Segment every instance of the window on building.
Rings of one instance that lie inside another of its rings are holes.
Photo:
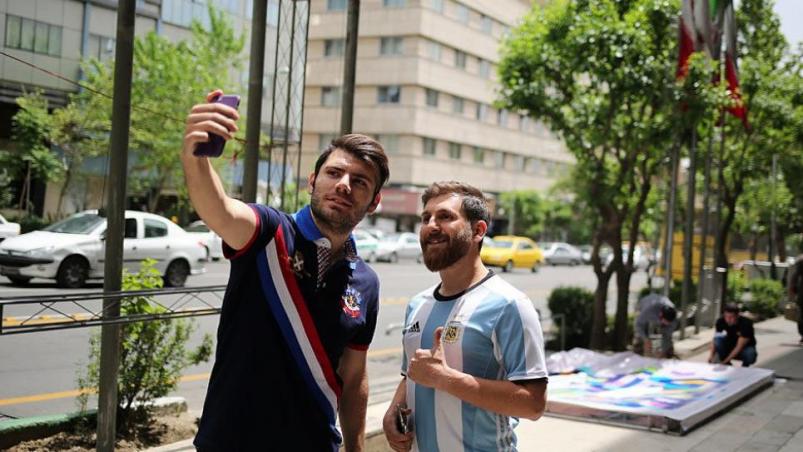
[[[491,72],[491,63],[488,61],[480,58],[479,63],[479,75],[483,78],[490,78]]]
[[[464,5],[458,3],[456,5],[455,14],[458,21],[468,25],[470,14],[469,8]]]
[[[435,61],[441,61],[442,46],[438,43],[433,41],[429,41],[427,47],[427,52],[429,58]]]
[[[465,69],[466,65],[467,56],[465,52],[459,50],[455,50],[455,58],[454,63],[456,67],[463,69]]]
[[[404,7],[406,2],[405,0],[383,0],[383,6],[386,7]]]
[[[530,122],[528,117],[524,115],[520,115],[519,118],[519,130],[523,132],[524,132],[528,131]]]
[[[382,134],[376,136],[376,140],[381,144],[386,153],[391,154],[397,154],[400,148],[399,145],[399,136],[394,134]]]
[[[528,161],[527,167],[527,171],[534,174],[538,174],[540,172],[541,168],[540,163],[540,159],[536,158],[529,158]]]
[[[487,16],[481,14],[480,19],[480,27],[482,31],[483,32],[487,34],[491,34],[493,26],[493,22],[491,18]]]
[[[345,39],[326,39],[324,42],[324,57],[330,57],[343,56],[344,52],[345,44]]]
[[[341,91],[340,87],[324,86],[326,87],[322,87],[321,94],[321,105],[328,107],[335,107],[340,106],[341,100]]]
[[[347,4],[347,0],[327,0],[327,10],[330,11],[341,11],[346,10]]]
[[[397,85],[393,85],[389,86],[378,86],[378,103],[400,103],[400,99],[401,87]]]
[[[380,55],[402,55],[403,51],[402,45],[403,41],[403,37],[382,37],[380,41]]]
[[[503,127],[507,127],[508,117],[508,111],[503,109],[501,109],[497,111],[497,124]]]
[[[444,10],[444,0],[430,0],[430,2],[431,8],[437,12],[442,14]]]
[[[432,107],[438,107],[439,93],[438,91],[431,89],[427,88],[426,91],[426,105]]]
[[[460,160],[461,158],[461,145],[457,143],[454,143],[450,142],[449,145],[449,158],[455,160]]]
[[[494,156],[494,161],[496,169],[497,168],[503,169],[505,166],[505,153],[501,151],[497,151]]]
[[[88,44],[88,57],[96,58],[101,61],[105,62],[113,59],[115,51],[115,39],[108,37],[98,35],[90,34]]]
[[[481,103],[477,103],[476,108],[476,113],[475,118],[480,121],[485,121],[487,117],[488,106],[485,104]]]
[[[62,27],[11,15],[6,15],[5,47],[29,51],[45,55],[60,56],[61,52],[62,34]]]
[[[336,137],[337,139],[337,135],[333,133],[323,133],[319,135],[319,150],[322,152]]]
[[[423,155],[428,156],[436,156],[436,140],[429,138],[422,138],[423,150]]]
[[[485,158],[485,154],[484,149],[483,149],[479,147],[475,146],[473,150],[473,159],[474,163],[476,163],[480,164],[484,163]]]
[[[511,169],[514,171],[519,171],[523,172],[525,170],[524,161],[524,157],[520,155],[512,155],[510,156],[511,162]]]
[[[459,114],[463,114],[464,110],[464,99],[456,96],[453,97],[452,108],[452,112],[455,113]]]

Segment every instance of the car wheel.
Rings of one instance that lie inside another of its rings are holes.
[[[372,263],[376,261],[376,258],[375,253],[371,252],[366,258],[364,261],[367,263]]]
[[[85,259],[79,256],[70,256],[63,261],[59,267],[56,278],[58,286],[64,288],[82,288],[88,276],[88,265]]]
[[[510,260],[506,262],[502,269],[503,272],[511,272],[513,269],[513,264],[512,260]]]
[[[11,276],[7,276],[7,277],[11,282],[13,285],[20,286],[25,286],[29,284],[32,278],[30,277]]]
[[[392,263],[397,263],[399,259],[397,254],[394,251],[389,257],[389,262]]]
[[[168,266],[163,278],[165,286],[174,287],[183,287],[190,272],[189,264],[184,259],[179,259],[171,262]]]
[[[536,261],[531,268],[531,272],[533,273],[537,273],[539,269],[539,263]]]
[[[205,258],[206,262],[209,262],[211,260],[211,256],[210,249],[206,246],[204,246],[205,252]]]

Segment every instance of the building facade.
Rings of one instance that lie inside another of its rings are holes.
[[[530,2],[519,0],[363,0],[361,5],[353,125],[354,131],[375,136],[383,144],[391,160],[391,178],[379,216],[396,220],[396,224],[382,225],[404,230],[413,228],[420,209],[420,191],[433,181],[448,179],[461,180],[477,186],[492,195],[515,189],[545,190],[574,162],[561,143],[540,123],[516,112],[496,108],[493,103],[498,97],[496,75],[500,42],[530,8]],[[303,168],[311,168],[313,160],[339,130],[343,58],[347,0],[323,0],[313,3],[311,13],[303,144]]]

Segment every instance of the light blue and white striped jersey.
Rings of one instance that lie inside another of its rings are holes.
[[[442,344],[447,364],[454,369],[485,379],[514,381],[547,378],[542,330],[537,313],[528,297],[499,277],[490,273],[485,280],[458,296],[446,299],[436,294],[437,285],[412,298],[407,307],[403,337],[404,351],[402,373],[406,375],[408,360],[418,348],[427,349],[432,348],[435,329],[443,325]],[[419,385],[407,378],[407,405],[413,412],[415,438],[413,450],[450,452],[467,451],[516,451],[516,437],[513,431],[519,420],[478,408],[445,392]]]

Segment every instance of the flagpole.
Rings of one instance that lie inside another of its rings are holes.
[[[668,298],[672,277],[672,259],[674,236],[674,226],[675,220],[674,216],[675,210],[678,172],[680,143],[678,142],[672,147],[670,159],[671,171],[670,191],[667,208],[666,221],[666,235],[664,245],[664,278],[663,295]]]
[[[692,265],[692,247],[694,231],[695,211],[694,212],[696,189],[696,158],[697,136],[697,123],[691,125],[691,131],[689,151],[689,158],[686,211],[686,224],[684,230],[684,240],[683,247],[684,259],[682,289],[681,303],[680,336],[681,340],[685,338],[685,329],[687,322],[687,308],[691,301]]]
[[[703,195],[701,243],[700,248],[700,263],[698,277],[698,308],[695,314],[695,335],[699,333],[702,317],[702,307],[706,284],[705,261],[706,263],[709,228],[709,213],[711,168],[713,156],[713,139],[717,125],[713,122],[709,134],[705,159]]]

